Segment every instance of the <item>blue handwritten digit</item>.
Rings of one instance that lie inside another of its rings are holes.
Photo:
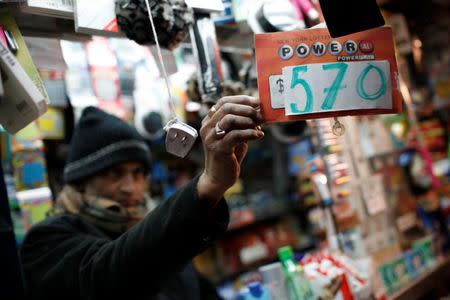
[[[386,77],[383,71],[377,66],[370,64],[361,72],[361,73],[357,81],[357,92],[360,97],[365,100],[369,100],[372,101],[376,100],[382,96],[386,93],[387,86]],[[378,74],[379,74],[381,83],[379,88],[378,91],[372,94],[369,94],[365,91],[364,84],[365,79],[368,74],[373,68]]]
[[[297,66],[293,68],[292,75],[291,89],[294,89],[298,84],[302,85],[305,90],[306,94],[306,102],[305,109],[302,111],[299,109],[297,103],[290,103],[291,111],[294,113],[298,114],[303,113],[307,113],[312,111],[313,97],[313,95],[310,87],[308,83],[303,79],[299,77],[300,73],[306,73],[308,69],[307,66]]]
[[[334,64],[323,65],[321,69],[326,70],[338,69],[338,72],[334,81],[330,88],[324,88],[324,93],[328,93],[327,94],[321,107],[324,110],[328,110],[333,108],[339,90],[344,89],[348,86],[345,85],[341,86],[343,80],[347,70],[348,66],[346,63],[332,63]]]

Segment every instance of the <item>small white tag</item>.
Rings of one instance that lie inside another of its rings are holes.
[[[179,121],[175,119],[171,121],[166,125],[165,129],[167,133],[165,143],[167,152],[181,158],[183,158],[189,153],[193,146],[198,135],[197,130],[185,123]]]
[[[285,84],[283,75],[272,75],[270,76],[269,77],[269,87],[270,91],[271,107],[274,109],[282,109],[285,107],[284,98]]]

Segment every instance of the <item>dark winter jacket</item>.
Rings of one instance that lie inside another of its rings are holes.
[[[21,249],[21,253],[27,296],[31,299],[53,300],[90,299],[150,299],[165,300],[186,299],[191,300],[202,299],[219,299],[213,286],[196,272],[190,262],[192,258],[203,251],[226,230],[229,219],[227,203],[223,199],[209,216],[205,204],[197,197],[196,186],[198,181],[194,180],[153,210],[144,220],[116,239],[111,238],[108,234],[75,215],[63,215],[49,219],[33,227],[28,233]]]

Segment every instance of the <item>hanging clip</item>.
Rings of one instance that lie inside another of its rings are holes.
[[[345,126],[339,121],[337,117],[334,118],[334,123],[332,129],[333,134],[337,136],[341,136],[345,134]]]
[[[165,141],[166,151],[169,153],[181,158],[184,158],[189,152],[192,148],[198,135],[197,131],[192,127],[185,123],[180,121],[176,117],[170,121],[168,123],[163,129],[167,132]]]
[[[185,123],[180,121],[177,116],[170,89],[169,81],[162,56],[158,38],[151,11],[149,0],[145,0],[146,5],[150,22],[156,45],[159,61],[161,65],[169,98],[169,106],[173,117],[166,125],[163,129],[167,132],[165,141],[166,151],[171,154],[183,158],[187,155],[194,145],[195,141],[198,136],[197,130]]]

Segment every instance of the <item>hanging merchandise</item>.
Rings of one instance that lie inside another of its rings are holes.
[[[153,56],[149,53],[142,61],[136,64],[135,69],[135,88],[133,94],[135,108],[134,123],[136,128],[142,136],[152,141],[156,141],[163,137],[165,133],[163,129],[164,125],[170,120],[170,106],[168,96],[164,91],[165,86],[164,80],[161,76]]]
[[[117,62],[116,56],[115,56],[107,39],[102,37],[94,37],[92,41],[86,44],[86,48],[87,60],[89,65],[94,95],[99,99],[98,107],[123,119],[126,115],[125,109],[120,99],[121,94]]]
[[[0,122],[6,130],[13,134],[23,128],[41,115],[46,111],[48,102],[48,96],[41,80],[32,60],[22,36],[16,23],[10,11],[6,8],[0,9],[1,30],[6,37],[0,45],[0,62],[3,74],[1,87],[4,92],[3,101],[0,102]]]
[[[153,36],[156,46],[159,62],[160,63],[169,99],[168,103],[170,108],[171,120],[165,125],[164,130],[167,132],[165,141],[166,151],[171,154],[183,158],[187,155],[192,148],[198,135],[198,133],[196,129],[181,121],[177,115],[174,102],[170,88],[169,80],[163,59],[160,45],[149,2],[149,0],[145,0],[148,18],[151,26]]]
[[[305,28],[305,22],[296,15],[296,10],[289,0],[266,0],[257,2],[252,8],[249,9],[248,21],[249,25],[254,33],[272,32],[285,31],[300,30]]]
[[[208,15],[204,14],[203,15],[197,14],[195,22],[190,28],[190,35],[193,46],[194,53],[197,59],[198,66],[197,71],[199,83],[199,89],[202,97],[202,101],[206,103],[216,103],[222,94],[222,90],[221,83],[223,79],[219,49],[216,36],[215,27],[213,22]]]
[[[115,5],[114,0],[97,0],[94,2],[90,0],[76,0],[74,5],[75,11],[74,17],[75,25],[75,31],[81,33],[108,36],[119,36],[124,35],[119,30],[114,8]]]
[[[266,122],[279,122],[347,115],[397,113],[401,111],[401,96],[398,86],[398,75],[391,29],[386,26],[332,40],[327,29],[312,29],[282,33],[258,34],[255,37],[256,55],[258,71],[259,92],[261,101],[261,112]],[[279,93],[278,83],[281,79],[285,89]]]
[[[67,95],[76,113],[76,120],[84,107],[91,106],[97,106],[98,100],[92,89],[92,84],[86,52],[83,43],[79,42],[65,41],[61,41],[61,46],[64,58],[67,64],[68,68],[65,74],[65,83]]]
[[[0,8],[0,24],[3,30],[7,37],[9,50],[12,52],[20,63],[20,64],[39,90],[44,98],[46,103],[49,103],[48,96],[37,71],[32,58],[28,50],[27,46],[19,28],[11,12],[8,8]]]
[[[297,16],[300,20],[304,20],[305,16],[307,17],[311,24],[312,23],[316,23],[319,19],[319,13],[315,7],[310,1],[311,0],[290,0],[293,5],[295,9]]]
[[[165,48],[170,49],[174,49],[178,44],[184,40],[187,35],[189,26],[193,23],[193,10],[187,7],[183,0],[159,0],[150,2],[151,13],[154,20],[156,29],[158,33],[159,44]],[[128,38],[135,41],[140,44],[155,44],[155,38],[150,29],[150,24],[145,0],[116,0],[115,9],[118,24],[121,30],[126,34]]]

